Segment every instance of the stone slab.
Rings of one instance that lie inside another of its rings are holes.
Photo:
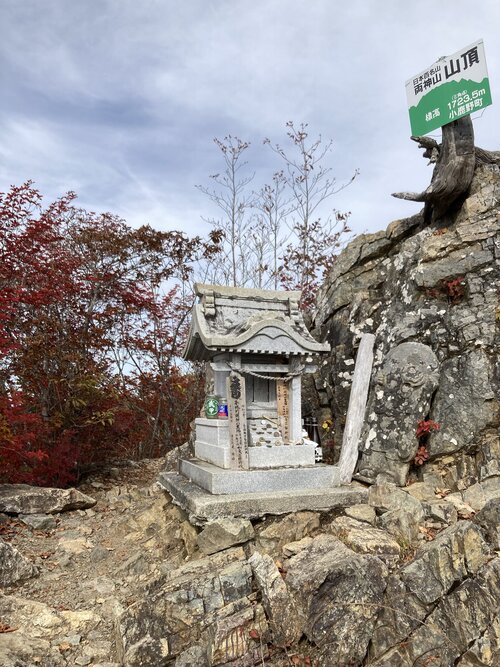
[[[210,463],[196,459],[180,459],[180,473],[204,489],[215,495],[283,491],[292,491],[297,488],[324,489],[338,484],[338,468],[334,466],[319,464],[310,467],[261,469],[249,470],[224,470]]]
[[[215,444],[196,440],[194,449],[195,457],[205,462],[212,463],[217,466],[224,469],[230,469],[230,451],[228,446],[222,446]]]
[[[201,418],[195,418],[196,430],[196,439],[202,442],[212,443],[221,446],[229,447],[229,425],[227,419],[215,419]]]
[[[348,507],[367,502],[368,495],[366,487],[355,482],[348,486],[314,489],[300,488],[286,491],[213,495],[198,486],[179,473],[162,472],[158,480],[159,485],[171,495],[174,503],[180,506],[190,514],[190,520],[194,523],[201,525],[210,520],[221,517],[242,516],[250,519],[270,515],[281,515],[306,510],[321,512]]]
[[[249,457],[250,469],[261,468],[282,468],[286,466],[315,466],[315,453],[316,445],[301,444],[299,445],[286,445],[267,447],[268,446],[253,447],[249,448]]]
[[[248,453],[250,469],[275,468],[280,468],[288,466],[315,466],[315,445],[302,444],[300,445],[292,445],[249,447]],[[230,452],[228,447],[213,444],[196,440],[195,445],[195,457],[208,463],[211,463],[221,468],[230,469]]]

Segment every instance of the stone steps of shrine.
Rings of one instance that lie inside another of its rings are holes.
[[[215,495],[187,478],[184,474],[172,472],[162,472],[158,480],[159,485],[171,495],[174,502],[188,512],[192,522],[201,525],[209,520],[222,517],[240,516],[250,518],[256,518],[268,515],[279,515],[306,510],[324,512],[367,502],[367,490],[364,485],[354,482],[347,486],[328,486],[313,488],[294,486],[285,490],[269,491],[257,490],[248,494],[241,491]],[[331,466],[334,470],[333,475],[337,477],[337,467]],[[267,472],[261,470],[257,473]]]
[[[215,495],[241,493],[252,493],[282,491],[292,491],[299,488],[318,489],[327,488],[338,485],[339,481],[338,467],[322,464],[315,464],[310,466],[270,468],[264,468],[245,470],[224,469],[199,459],[180,460],[180,473],[194,483]]]

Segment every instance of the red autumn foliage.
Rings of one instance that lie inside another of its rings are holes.
[[[189,238],[179,232],[160,232],[146,226],[134,230],[114,215],[89,213],[74,206],[75,194],[69,193],[44,209],[40,193],[29,182],[0,195],[0,481],[64,486],[77,480],[88,465],[119,457],[134,458],[158,456],[185,441],[190,421],[198,409],[202,384],[199,370],[183,366],[178,358],[186,333],[186,317],[191,307],[191,295],[186,285],[195,262],[213,255],[218,250],[216,232],[211,239]]]
[[[423,465],[429,458],[429,453],[427,449],[426,445],[421,445],[420,447],[419,445],[417,452],[415,456],[414,461],[416,465]]]
[[[457,278],[448,280],[443,282],[445,290],[450,301],[455,302],[459,301],[463,297],[465,293],[465,282],[464,277],[457,277]]]
[[[432,420],[420,420],[417,425],[416,434],[417,439],[419,439],[420,443],[414,459],[414,463],[419,466],[424,464],[429,458],[429,452],[427,448],[427,444],[428,436],[434,431],[439,430],[440,424]]]
[[[432,420],[420,420],[417,425],[416,436],[419,440],[422,437],[427,435],[436,430],[440,430],[440,424]]]

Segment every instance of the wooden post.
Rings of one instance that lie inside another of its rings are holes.
[[[284,443],[290,443],[290,426],[289,403],[289,392],[288,383],[281,379],[276,380],[277,398],[277,405],[278,423]]]
[[[302,436],[301,406],[301,375],[294,375],[288,384],[289,384],[290,426],[290,435],[291,441],[295,443],[300,440]],[[290,371],[294,372],[299,370],[301,366],[300,358],[296,357],[292,357],[290,360]]]
[[[353,473],[357,462],[359,451],[359,440],[363,426],[373,361],[373,349],[375,338],[374,334],[362,334],[356,360],[345,427],[339,464],[340,472],[340,484],[347,484],[351,482]]]
[[[240,470],[249,469],[248,440],[245,387],[245,379],[238,373],[232,371],[226,381],[228,408],[229,433],[230,455],[230,468]]]

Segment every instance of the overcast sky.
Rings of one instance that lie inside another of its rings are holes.
[[[221,170],[220,158],[212,138],[232,134],[252,142],[247,156],[256,174],[256,185],[270,178],[278,164],[274,155],[261,144],[264,137],[283,143],[285,121],[307,122],[311,133],[335,140],[330,160],[340,184],[359,168],[360,177],[331,203],[338,209],[352,211],[351,225],[355,232],[383,230],[391,220],[415,213],[421,205],[392,199],[390,192],[425,189],[432,172],[411,140],[404,82],[437,60],[483,37],[494,104],[475,117],[476,144],[492,150],[500,149],[497,101],[500,75],[500,2],[496,0],[418,0],[148,0],[0,0],[0,101],[0,191],[31,178],[48,200],[73,189],[86,209],[115,212],[134,225],[149,223],[159,229],[181,229],[192,234],[207,230],[201,218],[214,212],[195,184],[209,184],[208,175]]]

